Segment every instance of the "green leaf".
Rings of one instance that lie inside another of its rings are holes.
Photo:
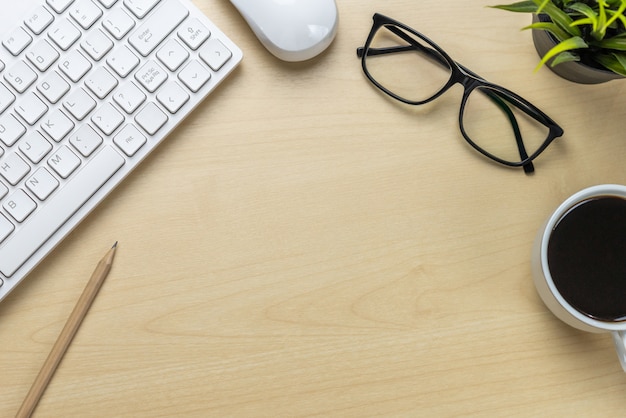
[[[605,39],[597,43],[594,43],[594,45],[604,49],[609,49],[622,51],[626,51],[626,33],[622,33],[622,34],[614,36],[615,37]]]
[[[612,55],[618,60],[621,66],[625,69],[626,69],[626,54],[624,53],[613,53]]]
[[[626,27],[626,18],[623,14],[623,13],[624,12],[620,13],[613,11],[607,11],[608,14],[612,16],[608,23],[606,24],[611,26],[609,27],[615,28],[619,25],[617,25],[617,20],[621,21],[622,26]]]
[[[551,0],[537,0],[539,1],[534,1],[535,3],[538,7],[538,13],[541,13],[546,6],[550,1]]]
[[[580,37],[573,37],[563,41],[556,45],[545,54],[535,69],[536,72],[537,70],[553,57],[563,52],[570,51],[578,49],[588,48],[587,43]]]
[[[541,12],[547,14],[553,22],[561,27],[566,32],[573,36],[580,36],[581,34],[580,30],[577,26],[572,26],[573,19],[565,12],[557,7],[551,0],[532,0],[538,7],[537,13]]]
[[[586,4],[578,2],[567,6],[569,7],[568,8],[578,12],[587,17],[597,22],[597,18],[598,16],[596,12],[590,7]]]
[[[530,1],[522,1],[506,5],[502,5],[488,6],[489,7],[508,11],[513,12],[530,13],[534,13],[537,11],[537,7],[534,2],[529,0]]]
[[[540,30],[544,30],[549,32],[557,38],[559,42],[564,40],[570,38],[570,35],[559,27],[559,26],[551,22],[537,22],[522,28],[522,30],[533,29]]]
[[[589,18],[582,18],[572,22],[572,26],[592,25],[594,24],[593,20]]]
[[[598,3],[599,8],[598,19],[597,27],[594,27],[591,34],[597,40],[602,40],[605,36],[607,25],[606,27],[607,20],[606,16],[604,0],[599,0]]]
[[[608,21],[607,21],[605,26],[606,26],[605,30],[614,23],[616,19],[620,19],[623,25],[626,26],[626,20],[623,15],[623,13],[626,9],[626,0],[620,0],[620,6],[617,11],[609,10],[607,10],[607,13],[611,16]]]
[[[569,52],[563,52],[561,53],[556,55],[550,65],[552,67],[565,62],[580,61],[580,59],[579,55]]]
[[[592,28],[591,34],[596,40],[600,40],[603,38],[606,31],[604,24],[606,20],[606,16],[602,7],[600,7],[600,14],[586,4],[577,2],[568,6],[568,8],[581,14],[586,17],[586,19],[582,18],[574,21],[572,24],[578,26],[589,24]]]
[[[595,62],[596,61],[607,69],[623,76],[626,76],[626,66],[624,65],[626,58],[618,58],[618,54],[597,54],[594,58]]]

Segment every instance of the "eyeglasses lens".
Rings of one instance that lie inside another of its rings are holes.
[[[365,67],[370,76],[377,84],[398,97],[411,102],[418,102],[426,100],[437,94],[446,84],[452,75],[448,64],[435,49],[424,40],[394,25],[384,25],[378,29],[374,35],[365,58]]]
[[[519,103],[513,98],[494,89],[482,86],[472,90],[467,99],[461,120],[462,124],[461,128],[467,137],[478,147],[490,154],[508,162],[518,163],[535,153],[544,143],[549,133],[548,127],[534,119],[521,109],[525,106]]]

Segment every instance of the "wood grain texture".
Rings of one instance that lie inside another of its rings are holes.
[[[532,73],[538,59],[528,33],[518,29],[530,23],[530,17],[486,8],[488,1],[337,0],[341,29],[331,48],[310,63],[282,64],[263,49],[228,1],[199,0],[195,2],[244,50],[244,61],[233,75],[208,99],[82,224],[0,306],[0,417],[14,415],[79,295],[105,241],[124,242],[109,277],[36,410],[35,417],[318,417],[421,416],[454,417],[620,416],[626,407],[626,381],[608,334],[587,334],[567,327],[546,310],[533,288],[529,264],[532,241],[541,224],[563,199],[582,188],[599,183],[626,183],[626,145],[621,114],[626,106],[625,82],[583,87],[560,79],[545,69]],[[422,31],[468,68],[530,100],[562,125],[566,133],[538,159],[533,177],[491,163],[464,143],[457,124],[461,90],[455,87],[429,106],[410,108],[383,97],[364,77],[354,50],[366,40],[374,11],[384,13]]]

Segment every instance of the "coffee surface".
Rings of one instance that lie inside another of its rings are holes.
[[[565,300],[580,312],[594,319],[613,322],[626,321],[626,199],[610,196],[601,196],[584,201],[569,210],[555,226],[548,244],[548,263],[553,282]]]

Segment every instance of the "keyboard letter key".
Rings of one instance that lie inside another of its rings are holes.
[[[18,103],[15,108],[16,112],[31,126],[35,124],[48,110],[47,105],[40,100],[35,94],[31,92],[22,98],[21,102]]]
[[[81,161],[67,146],[61,146],[48,160],[48,164],[60,177],[65,178],[69,177],[76,169],[80,165]]]
[[[59,182],[50,174],[46,168],[41,167],[26,181],[26,185],[31,192],[40,200],[42,201],[48,198],[53,191],[59,186]]]
[[[13,193],[3,205],[3,208],[18,222],[22,222],[36,209],[37,205],[23,190],[19,189]]]

